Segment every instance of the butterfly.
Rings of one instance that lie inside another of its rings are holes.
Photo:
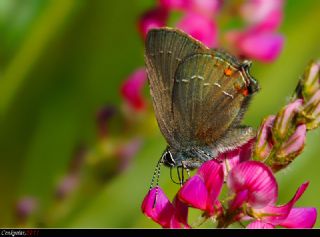
[[[237,148],[246,143],[256,135],[253,128],[240,124],[244,114],[254,93],[259,90],[258,82],[248,73],[252,63],[247,60],[241,61],[227,52],[217,49],[211,49],[182,31],[178,29],[165,27],[150,30],[147,35],[145,45],[145,59],[152,102],[158,125],[168,144],[161,157],[159,163],[169,167],[181,167],[188,170],[195,169],[203,163],[216,157],[221,153]]]

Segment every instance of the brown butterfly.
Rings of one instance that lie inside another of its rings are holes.
[[[158,162],[170,167],[181,167],[188,170],[199,167],[203,162],[215,158],[219,154],[236,148],[246,143],[256,135],[251,127],[240,125],[241,121],[253,94],[259,90],[258,82],[249,74],[250,62],[246,60],[242,62],[233,56],[223,51],[209,48],[185,33],[177,29],[167,28],[149,30],[146,40],[145,49],[145,59],[154,110],[159,127],[168,144],[168,145]]]

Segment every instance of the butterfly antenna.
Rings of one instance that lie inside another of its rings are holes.
[[[153,205],[153,209],[155,207],[158,195],[159,190],[159,186],[160,174],[161,166],[163,163],[161,158],[157,164],[152,180],[151,187],[150,185],[150,190],[152,189],[154,181],[155,176],[156,178],[155,193],[155,197]]]
[[[160,164],[159,165],[160,162],[160,160],[157,164],[152,177],[151,183],[149,189],[149,191],[153,188],[154,180],[157,175]]]

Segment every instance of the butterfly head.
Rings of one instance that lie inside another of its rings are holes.
[[[172,152],[170,147],[167,147],[163,153],[161,157],[161,164],[162,162],[165,166],[169,167],[173,167],[176,166],[176,161],[175,161],[173,152]]]
[[[251,76],[250,71],[250,70],[252,63],[250,60],[244,60],[240,66],[241,70],[245,77],[247,81],[247,87],[249,94],[253,94],[258,91],[260,90],[260,88],[258,82]]]

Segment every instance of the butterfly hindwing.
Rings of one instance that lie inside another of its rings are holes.
[[[181,140],[182,146],[199,145],[211,145],[216,146],[220,139],[224,137],[226,133],[239,125],[241,116],[243,112],[243,105],[247,104],[249,97],[243,94],[242,89],[246,87],[246,83],[243,73],[239,70],[238,66],[230,63],[222,58],[212,50],[205,53],[201,53],[195,54],[184,59],[177,69],[173,88],[172,101],[174,120],[177,125],[174,135],[176,140]],[[228,145],[223,143],[223,139],[219,145]]]

